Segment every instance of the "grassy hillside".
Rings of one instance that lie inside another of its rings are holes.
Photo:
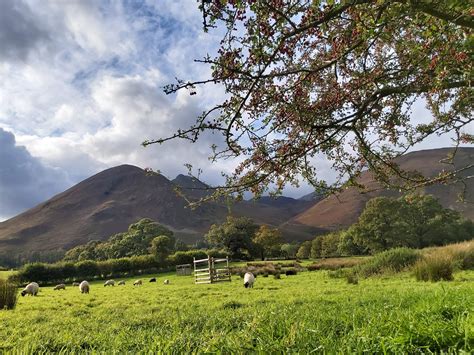
[[[96,350],[103,351],[143,351],[184,353],[191,352],[244,352],[249,351],[272,352],[383,352],[454,351],[472,351],[474,347],[474,271],[456,273],[455,281],[435,283],[416,282],[411,275],[405,274],[383,278],[364,279],[357,285],[348,285],[345,280],[329,278],[327,271],[314,271],[278,279],[258,277],[254,289],[245,289],[240,278],[235,276],[230,284],[194,285],[192,277],[177,277],[171,274],[160,275],[156,284],[146,282],[142,287],[134,288],[131,280],[127,280],[127,286],[104,288],[101,283],[93,283],[89,295],[80,295],[77,288],[70,287],[65,291],[53,291],[50,287],[42,288],[39,297],[21,297],[14,311],[1,311],[0,334],[0,350],[15,350],[19,352]],[[171,285],[162,285],[165,278],[170,278]]]

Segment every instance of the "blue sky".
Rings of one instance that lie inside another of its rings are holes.
[[[236,162],[226,161],[211,165],[207,159],[211,143],[220,143],[214,135],[205,136],[196,146],[177,141],[163,146],[143,148],[140,143],[146,139],[167,136],[179,127],[186,127],[209,105],[222,99],[223,91],[214,85],[198,89],[198,95],[191,96],[184,92],[169,97],[163,93],[162,86],[174,82],[175,77],[186,79],[200,79],[209,77],[209,67],[192,62],[208,54],[214,54],[220,39],[219,30],[205,34],[202,30],[202,20],[197,1],[189,0],[124,1],[74,0],[61,1],[31,0],[1,0],[0,8],[0,221],[11,217],[51,197],[85,178],[106,168],[122,164],[130,164],[158,169],[170,178],[186,171],[183,164],[188,162],[204,169],[203,181],[213,184],[219,183],[220,171],[229,172]],[[424,143],[420,149],[450,145],[449,136]],[[304,185],[299,191],[289,189],[285,192],[296,197],[311,191]],[[415,105],[414,116],[423,118],[426,114],[421,104]],[[321,161],[322,175],[330,179],[332,175],[328,165]]]

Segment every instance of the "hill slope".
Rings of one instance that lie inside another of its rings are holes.
[[[333,230],[346,227],[356,222],[367,201],[376,196],[400,196],[399,191],[389,190],[381,190],[363,194],[354,188],[350,188],[335,196],[329,196],[292,219],[289,223],[297,223],[307,226]],[[474,219],[474,179],[465,180],[465,186],[461,183],[450,185],[436,185],[424,188],[420,192],[431,194],[437,197],[443,206],[458,210],[467,218]],[[401,168],[408,171],[417,171],[427,177],[433,177],[443,169],[448,170],[452,167],[441,162],[452,149],[445,148],[412,152],[401,157],[398,162]],[[455,168],[461,168],[474,163],[474,148],[459,148],[454,161]],[[364,172],[360,178],[363,183],[371,189],[379,187],[369,172]],[[462,203],[456,200],[465,187],[465,199],[472,203]],[[464,177],[474,175],[474,167],[461,173]]]
[[[187,202],[174,191],[176,185],[184,186],[183,192],[196,197],[206,192],[198,189],[207,186],[203,183],[182,175],[171,181],[158,174],[148,174],[137,166],[123,165],[100,172],[47,201],[15,217],[0,224],[0,252],[17,252],[67,249],[91,240],[103,240],[116,233],[125,231],[129,225],[141,218],[148,217],[165,225],[174,231],[177,236],[187,242],[194,241],[202,236],[212,224],[224,221],[230,209],[222,203],[207,203],[196,209],[192,210],[186,207]],[[259,222],[277,226],[303,210],[295,205],[310,206],[304,202],[281,207],[249,201],[245,201],[231,206],[231,213],[240,216],[248,216]],[[318,229],[310,228],[311,233]]]

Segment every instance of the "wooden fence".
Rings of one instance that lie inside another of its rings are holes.
[[[194,259],[194,270],[195,282],[196,284],[211,283],[224,282],[231,281],[231,275],[229,267],[229,262],[228,257],[224,258],[214,258],[208,256],[207,258],[198,260]]]
[[[177,265],[176,268],[176,275],[179,276],[187,276],[192,274],[192,268],[191,264],[183,264],[181,265]]]

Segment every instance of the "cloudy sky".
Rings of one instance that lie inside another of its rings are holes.
[[[219,32],[204,34],[201,27],[202,19],[197,7],[197,2],[192,0],[120,1],[76,0],[0,0],[0,220],[4,220],[25,210],[101,170],[121,164],[130,164],[158,169],[169,179],[185,171],[183,163],[190,162],[196,167],[204,168],[203,180],[216,184],[221,171],[229,171],[233,162],[222,162],[211,166],[208,161],[209,148],[216,138],[212,136],[205,137],[200,143],[192,146],[180,141],[161,146],[141,147],[142,140],[166,136],[177,128],[189,125],[204,108],[223,94],[217,87],[207,87],[194,96],[183,93],[172,96],[165,96],[162,86],[174,82],[174,78],[196,79],[209,77],[209,68],[192,62],[208,53],[213,54],[220,38]],[[421,148],[449,145],[449,139],[425,143]],[[299,191],[287,190],[289,195],[302,195],[310,190],[305,187]],[[418,115],[427,114],[420,105],[414,113]]]

